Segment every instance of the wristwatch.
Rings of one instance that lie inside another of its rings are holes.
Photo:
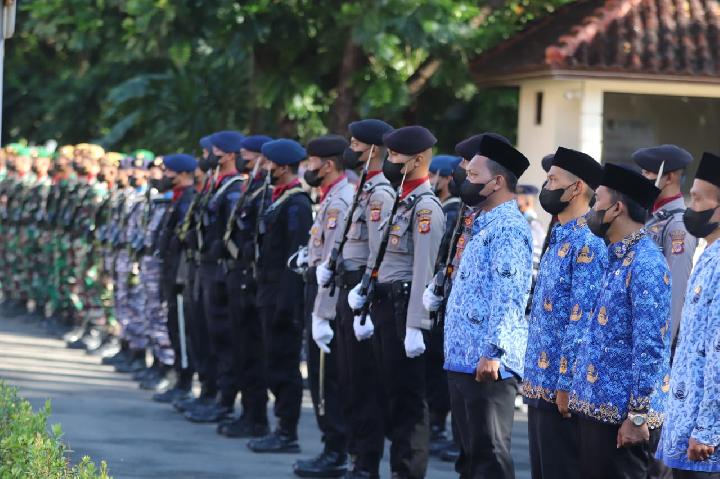
[[[632,423],[634,425],[638,427],[640,427],[646,424],[647,419],[647,415],[642,413],[632,413],[632,412],[628,414],[628,418]]]

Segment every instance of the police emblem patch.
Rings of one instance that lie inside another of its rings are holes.
[[[417,228],[419,233],[424,234],[430,232],[431,228],[431,216],[423,216],[418,218],[418,224]]]
[[[336,228],[337,224],[337,219],[339,214],[339,210],[337,209],[333,209],[328,211],[327,224],[327,228],[332,230]]]
[[[379,222],[381,218],[382,203],[377,201],[370,204],[370,221],[375,222]]]
[[[677,230],[679,231],[674,231],[670,233],[672,244],[671,251],[673,255],[683,254],[685,250],[685,232],[681,230]]]

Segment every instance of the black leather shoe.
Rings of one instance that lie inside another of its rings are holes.
[[[135,357],[135,358],[130,360],[126,362],[115,365],[115,371],[122,373],[134,373],[142,370],[146,368],[146,363],[144,358]]]
[[[379,474],[357,469],[355,470],[349,471],[345,474],[344,479],[379,479]]]
[[[440,454],[441,461],[446,462],[455,463],[459,457],[460,453],[459,447],[453,443]]]
[[[132,380],[140,382],[146,379],[150,378],[156,374],[156,369],[154,366],[149,368],[145,368],[132,374]]]
[[[250,440],[247,445],[250,450],[257,453],[299,453],[300,449],[296,435],[291,435],[284,433],[281,431],[276,431],[261,438]]]
[[[216,403],[216,398],[209,396],[202,396],[196,398],[188,403],[184,404],[182,410],[178,409],[182,414],[199,409],[203,409],[208,407]]]
[[[74,341],[65,343],[68,349],[83,350],[87,349],[87,346],[85,342],[85,341],[81,338]]]
[[[301,477],[307,477],[330,478],[342,477],[347,471],[347,454],[343,452],[333,451],[325,451],[314,458],[307,460],[297,460],[293,466],[293,470],[295,474]]]
[[[234,411],[233,407],[223,406],[217,403],[215,403],[207,407],[202,408],[200,407],[186,411],[185,418],[192,422],[201,423],[215,423],[231,415]]]
[[[102,344],[96,349],[92,350],[88,349],[88,354],[94,356],[100,357],[102,358],[111,357],[118,353],[121,349],[120,342],[116,337],[109,336],[104,339]]]
[[[123,363],[128,361],[129,355],[126,350],[121,350],[113,355],[108,357],[104,357],[100,362],[104,365],[115,365]]]
[[[218,434],[231,438],[260,438],[266,436],[270,433],[269,427],[267,423],[259,423],[240,417],[232,421],[219,424],[217,430]]]
[[[170,381],[167,373],[165,369],[159,369],[155,374],[147,377],[140,383],[139,387],[144,390],[159,391],[167,389],[169,385]]]
[[[152,398],[154,402],[165,403],[171,403],[184,399],[189,398],[191,393],[190,388],[182,388],[174,387],[163,392],[154,394]]]

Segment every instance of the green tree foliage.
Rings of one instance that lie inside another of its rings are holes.
[[[329,131],[344,133],[348,122],[361,117],[381,117],[396,125],[421,123],[438,133],[441,148],[449,148],[464,135],[490,128],[514,138],[517,93],[511,89],[477,90],[468,72],[468,63],[471,58],[567,0],[480,0],[365,0],[342,2],[331,0],[190,0],[176,3],[169,0],[27,0],[21,2],[17,36],[8,42],[5,139],[28,138],[36,142],[55,137],[61,144],[94,140],[114,149],[152,148],[161,151],[195,147],[197,138],[211,131],[228,128],[296,137],[302,140]]]

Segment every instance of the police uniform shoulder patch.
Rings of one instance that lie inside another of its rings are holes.
[[[685,252],[685,239],[686,235],[685,231],[679,230],[670,232],[670,235],[672,243],[671,251],[673,255],[677,255],[681,254]]]
[[[417,229],[420,234],[425,234],[431,232],[431,225],[432,211],[429,209],[422,209],[416,212],[417,218]]]
[[[382,201],[375,201],[370,204],[370,221],[373,222],[379,222],[381,218],[382,205]]]
[[[334,230],[337,226],[337,222],[339,214],[339,209],[329,209],[327,212],[327,221],[326,223],[327,229]]]

